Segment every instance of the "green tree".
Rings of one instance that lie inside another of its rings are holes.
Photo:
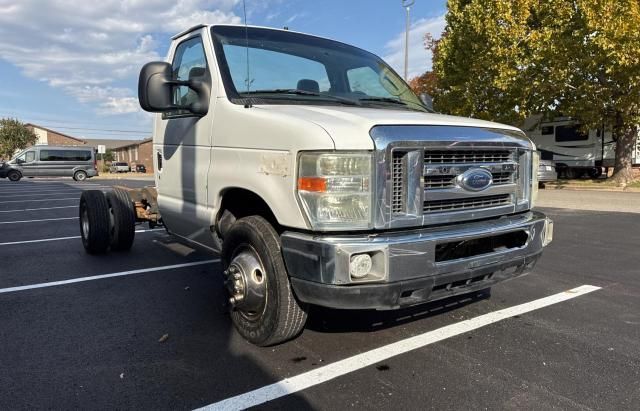
[[[632,178],[631,167],[632,150],[640,121],[640,2],[636,0],[560,0],[556,1],[522,0],[449,0],[446,28],[441,41],[437,45],[438,53],[434,55],[435,90],[434,101],[436,109],[449,113],[517,124],[532,113],[561,113],[575,118],[589,128],[606,127],[613,130],[617,145],[614,177],[620,183],[625,184]]]
[[[106,162],[110,162],[114,161],[115,157],[115,154],[113,150],[109,149],[107,149],[105,153],[101,155],[102,160],[103,160]]]
[[[8,159],[12,157],[16,151],[23,149],[36,143],[37,137],[35,133],[29,129],[22,123],[16,119],[4,118],[0,120],[0,159]]]

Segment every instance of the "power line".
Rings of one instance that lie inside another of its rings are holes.
[[[76,130],[93,131],[103,132],[116,133],[140,133],[151,132],[151,130],[130,130],[108,129],[101,129],[91,128],[77,127],[59,126],[55,126],[56,129]]]

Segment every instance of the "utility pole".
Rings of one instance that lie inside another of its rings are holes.
[[[401,0],[402,4],[406,11],[406,18],[405,41],[404,65],[404,77],[405,81],[408,81],[408,56],[410,23],[410,7],[415,4],[415,0]]]

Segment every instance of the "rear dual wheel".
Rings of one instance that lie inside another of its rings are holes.
[[[133,204],[127,192],[119,189],[115,189],[105,194],[99,190],[89,190],[83,191],[80,201],[80,227],[82,242],[85,249],[89,254],[99,254],[104,253],[110,248],[114,251],[125,251],[130,249],[133,243],[135,232],[135,212]]]

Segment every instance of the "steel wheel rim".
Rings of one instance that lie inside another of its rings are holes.
[[[225,273],[226,277],[225,283],[230,296],[230,303],[237,312],[248,321],[255,321],[263,315],[266,309],[268,296],[267,292],[268,284],[266,271],[262,262],[256,251],[249,245],[243,244],[236,251]]]

